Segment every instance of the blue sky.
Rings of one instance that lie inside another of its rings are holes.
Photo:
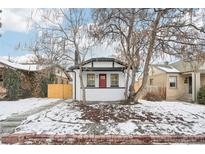
[[[25,50],[19,49],[21,50],[16,50],[16,47],[20,44],[18,43],[24,44],[30,40],[32,39],[32,34],[30,31],[29,33],[17,32],[8,31],[4,33],[3,33],[1,38],[0,39],[0,56],[19,56],[27,54],[31,53],[30,52]]]
[[[31,30],[28,25],[28,17],[31,12],[31,10],[29,9],[3,9],[3,11],[0,15],[1,20],[2,24],[2,28],[1,28],[0,32],[2,35],[0,39],[0,56],[19,56],[27,54],[31,53],[30,52],[21,50],[17,50],[15,49],[18,45],[19,43],[24,44],[30,42],[34,34]]]
[[[31,9],[3,9],[3,11],[1,15],[0,16],[2,24],[2,28],[0,32],[2,36],[0,39],[0,56],[9,56],[14,57],[19,56],[23,56],[27,54],[31,54],[32,52],[20,49],[16,50],[16,48],[19,44],[19,43],[24,46],[25,43],[29,44],[30,43],[31,43],[33,39],[36,34],[34,30],[32,30],[31,25],[29,27],[29,24],[28,19],[31,14]],[[103,48],[97,48],[98,51],[97,56],[104,56],[110,55],[109,50],[113,50],[110,48],[105,48],[105,46],[103,50]],[[34,17],[35,19],[34,20],[38,22],[40,21],[39,17]],[[90,9],[88,9],[86,13],[90,14]]]
[[[22,50],[22,48],[18,49],[19,50],[16,50],[16,46],[17,48],[20,42],[21,46],[22,47],[25,43],[30,44],[35,36],[36,36],[35,30],[32,30],[32,26],[31,22],[29,26],[28,18],[30,14],[31,16],[31,9],[3,9],[3,11],[1,15],[0,16],[2,24],[2,28],[0,30],[1,35],[2,33],[2,37],[0,39],[0,57],[5,56],[16,57],[20,59],[20,56],[24,56],[33,53],[30,51],[26,51],[26,49]],[[92,57],[104,57],[111,56],[114,50],[113,46],[107,47],[103,46],[96,47],[95,50],[98,52],[93,53]],[[38,22],[40,22],[39,17],[34,17],[37,19],[33,19]],[[90,13],[89,10],[88,8],[88,13]]]

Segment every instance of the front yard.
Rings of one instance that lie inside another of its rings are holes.
[[[21,125],[16,128],[16,133],[32,133],[61,134],[85,134],[90,135],[94,134],[111,135],[196,135],[205,134],[205,106],[194,104],[187,103],[183,102],[150,102],[141,100],[139,104],[128,106],[129,105],[109,104],[98,104],[85,106],[74,103],[69,105],[66,103],[62,103],[52,108],[28,117]]]

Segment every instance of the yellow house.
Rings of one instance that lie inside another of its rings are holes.
[[[149,74],[148,81],[146,86],[146,90],[150,90],[154,91],[159,88],[164,88],[165,90],[165,96],[166,100],[182,100],[186,101],[195,102],[197,101],[197,94],[200,88],[200,87],[205,86],[205,64],[203,63],[194,62],[190,63],[182,61],[179,61],[171,64],[165,63],[166,64],[161,64],[151,65],[149,70]],[[140,79],[136,84],[136,91],[141,84],[141,80]]]

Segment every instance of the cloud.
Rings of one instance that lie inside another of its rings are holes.
[[[27,32],[31,31],[34,25],[37,24],[43,27],[46,27],[53,26],[53,22],[54,23],[62,22],[63,20],[62,16],[58,16],[58,18],[56,18],[54,14],[56,12],[51,11],[48,9],[33,9],[35,8],[29,9],[30,8],[26,9],[22,8],[22,9],[17,8],[13,8],[11,9],[2,9],[1,17],[2,27],[0,31],[3,32],[9,31],[14,32]],[[49,17],[52,21],[52,23],[44,19],[45,16],[49,16]]]
[[[15,32],[27,32],[31,30],[31,24],[29,22],[29,17],[31,14],[32,9],[2,9],[2,15],[1,13],[2,23],[2,32],[10,31]]]

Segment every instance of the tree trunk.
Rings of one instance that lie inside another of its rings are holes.
[[[135,89],[134,89],[136,74],[137,68],[132,67],[134,68],[132,70],[131,83],[129,87],[129,96],[127,102],[127,103],[131,104],[129,103],[134,102],[135,98],[134,93],[135,95]]]
[[[83,81],[82,71],[82,67],[80,64],[79,69],[79,73],[80,83],[82,91],[82,103],[85,104],[86,104],[86,100],[85,89]]]
[[[125,94],[125,99],[127,102],[128,96],[128,85],[129,87],[128,83],[129,85],[130,73],[130,64],[127,69],[127,73],[125,87],[125,91],[124,96]]]
[[[146,59],[144,68],[143,77],[142,84],[139,89],[135,94],[134,92],[135,101],[139,101],[138,100],[146,85],[148,79],[149,67],[150,62],[153,54],[153,51],[156,39],[157,29],[158,25],[163,13],[163,11],[159,11],[157,14],[155,21],[153,23],[152,27],[150,43],[148,49],[148,51]]]

